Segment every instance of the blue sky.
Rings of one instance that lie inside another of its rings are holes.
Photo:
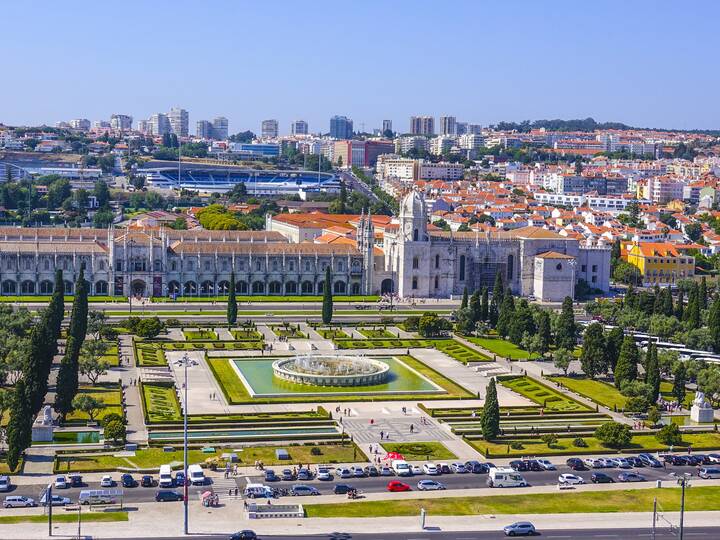
[[[410,114],[450,115],[485,125],[501,120],[591,117],[636,125],[684,128],[720,128],[718,45],[715,26],[720,17],[720,2],[616,1],[587,2],[402,0],[332,1],[197,1],[47,2],[3,3],[0,121],[9,124],[51,123],[76,117],[105,118],[115,112],[132,114],[137,120],[179,104],[190,111],[191,132],[197,120],[225,114],[229,119],[231,132],[247,129],[258,131],[262,118],[277,118],[284,134],[295,117],[309,120],[311,131],[327,131],[331,114],[347,115],[368,130],[379,126],[383,118],[393,119],[395,129],[406,131]]]

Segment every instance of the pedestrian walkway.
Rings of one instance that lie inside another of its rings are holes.
[[[352,434],[354,441],[358,443],[370,443],[381,442],[380,434],[381,430],[384,436],[383,441],[392,442],[406,442],[410,441],[419,442],[442,441],[453,440],[453,435],[432,421],[427,419],[428,424],[422,424],[421,417],[408,416],[399,418],[378,418],[372,425],[366,420],[345,419],[342,424],[346,433]],[[409,431],[412,425],[413,430]]]
[[[25,455],[23,471],[23,477],[50,475],[53,473],[53,469],[55,448],[32,446],[26,450]]]

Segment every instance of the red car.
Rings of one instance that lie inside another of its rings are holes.
[[[410,491],[411,487],[407,484],[396,480],[392,480],[387,485],[387,490],[390,492],[401,492]]]

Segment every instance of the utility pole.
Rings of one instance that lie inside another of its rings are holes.
[[[652,529],[651,532],[651,540],[655,540],[656,538],[656,533],[657,511],[657,497],[654,498],[653,509]]]
[[[183,400],[184,418],[184,447],[183,451],[185,480],[184,485],[184,534],[188,536],[189,532],[188,516],[189,514],[188,499],[188,480],[187,476],[188,466],[188,378],[187,374],[189,358],[186,352],[183,357],[184,371],[184,396]]]
[[[48,536],[52,536],[52,507],[53,509],[52,500],[52,483],[49,483],[46,492],[46,503],[48,506]]]
[[[680,512],[679,535],[679,540],[683,540],[684,536],[684,522],[685,500],[685,495],[686,487],[690,487],[690,481],[691,473],[684,473],[681,475],[677,475],[675,472],[670,474],[677,479],[677,483],[681,488],[681,505]]]

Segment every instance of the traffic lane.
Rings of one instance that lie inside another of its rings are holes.
[[[462,474],[452,473],[432,476],[423,474],[403,477],[394,476],[386,476],[342,479],[336,473],[331,481],[323,481],[315,479],[306,482],[302,480],[265,482],[263,476],[250,476],[250,481],[254,483],[264,483],[269,486],[289,489],[295,484],[305,484],[314,486],[323,494],[332,494],[335,484],[346,484],[366,492],[381,492],[386,490],[387,483],[391,480],[399,480],[410,485],[414,488],[419,480],[432,479],[444,484],[448,490],[486,487],[487,474],[466,473]],[[585,471],[573,471],[568,467],[563,465],[557,467],[557,471],[525,471],[520,473],[531,486],[553,485],[558,483],[558,475],[565,473],[574,474],[583,478],[586,483],[590,483],[592,474],[596,472],[601,472],[611,477],[615,482],[619,482],[618,475],[623,472],[634,472],[643,476],[648,481],[662,480],[671,482],[675,480],[670,475],[671,471],[679,474],[688,472],[696,476],[697,468],[693,467],[644,468],[623,469],[611,468],[593,469]],[[274,469],[279,474],[280,470]]]
[[[69,498],[75,504],[82,490],[123,490],[123,503],[151,502],[155,500],[155,494],[160,490],[175,490],[182,493],[184,488],[179,486],[169,488],[145,487],[124,488],[119,484],[111,488],[100,487],[99,482],[90,482],[79,488],[69,488],[63,489],[53,488],[53,494]],[[20,495],[30,497],[38,502],[46,485],[29,484],[29,485],[13,486],[12,490],[1,495]],[[201,486],[188,486],[189,499],[199,498],[200,494],[213,488],[212,480],[206,478],[206,484]],[[243,484],[237,482],[238,478],[233,478],[238,486],[238,495],[242,492]],[[219,494],[228,493],[226,491],[219,489]],[[1,501],[5,496],[0,496]]]

